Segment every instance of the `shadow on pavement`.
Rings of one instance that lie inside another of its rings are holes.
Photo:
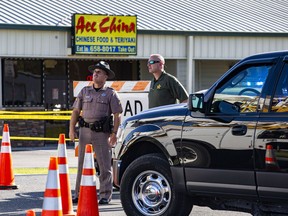
[[[17,215],[16,211],[17,212],[25,212],[29,209],[37,209],[42,208],[43,198],[43,192],[30,192],[26,193],[15,193],[15,197],[1,199],[0,204],[0,209],[1,215]]]

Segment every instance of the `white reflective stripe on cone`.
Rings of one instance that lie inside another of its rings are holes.
[[[58,147],[58,154],[59,152],[58,157],[67,157],[67,153],[65,144],[59,144]]]
[[[60,197],[52,198],[54,197],[45,197],[43,204],[43,209],[46,210],[62,210],[62,206],[61,199]]]
[[[48,179],[46,186],[46,189],[58,189],[60,188],[60,184],[58,180],[58,170],[49,170],[47,179]]]
[[[1,153],[11,153],[11,146],[10,145],[8,146],[3,146],[2,144],[1,149]]]
[[[96,186],[96,176],[94,175],[82,175],[81,180],[81,186]]]
[[[83,168],[94,168],[93,157],[93,153],[85,153],[84,163]]]
[[[65,165],[59,164],[58,163],[59,174],[68,174],[69,172],[69,170],[66,164]]]
[[[9,132],[3,132],[2,138],[2,142],[10,142],[10,136]]]

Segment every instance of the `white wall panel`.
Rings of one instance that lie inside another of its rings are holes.
[[[165,53],[166,59],[169,55],[169,57],[174,57],[174,52],[173,52],[176,48],[175,44],[179,43],[178,42],[174,37],[173,39],[170,35],[169,37],[165,37],[165,41],[167,44],[166,43],[167,47],[166,45],[165,50],[161,51]],[[176,53],[175,51],[175,55],[176,57]]]
[[[150,48],[154,49],[154,51],[153,49],[154,53],[167,53],[167,49],[169,49],[169,46],[168,48],[167,43],[170,43],[166,40],[163,40],[162,37],[158,37],[157,39],[158,47],[156,43],[157,50],[155,50],[155,48],[153,46]],[[156,52],[159,50],[161,50],[161,52]],[[171,47],[171,44],[170,45]]]
[[[195,53],[194,58],[197,59],[230,59],[241,59],[250,55],[258,53],[265,52],[281,50],[288,50],[288,37],[241,37],[219,36],[195,36],[194,43],[195,47],[194,48]]]
[[[5,35],[4,36],[3,41],[1,37],[1,47],[3,46],[7,46],[7,54],[16,53],[16,46],[17,48],[16,43],[17,40],[16,35],[14,31],[8,31],[7,33],[9,34]]]
[[[261,52],[265,52],[288,49],[288,37],[249,37],[215,36],[194,36],[194,59],[226,60],[231,59],[241,59],[249,55]],[[0,29],[0,56],[29,57],[67,57],[67,41],[68,39],[67,32],[52,31],[12,30]],[[167,59],[187,59],[187,51],[186,36],[176,35],[155,35],[145,34],[143,35],[138,35],[138,45],[137,56],[130,56],[127,58],[147,59],[151,53],[160,53]]]
[[[186,59],[186,37],[184,36],[170,35],[138,35],[138,41],[137,58],[142,59],[140,58],[144,58],[146,59],[153,53],[159,53],[163,55],[166,59]]]
[[[49,31],[35,31],[29,30],[31,31],[19,30],[10,30],[0,29],[0,56],[29,57],[65,57],[67,53],[66,54],[67,46],[67,32]]]

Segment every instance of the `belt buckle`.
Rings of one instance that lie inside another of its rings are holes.
[[[92,129],[94,128],[94,123],[87,123],[89,124],[89,128]]]

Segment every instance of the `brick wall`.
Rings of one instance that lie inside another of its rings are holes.
[[[1,120],[0,123],[1,136],[2,136],[3,128],[4,123],[8,124],[10,137],[44,137],[45,135],[45,121],[39,121],[41,120],[36,121],[28,120]],[[14,140],[10,138],[11,146],[14,147],[32,147],[43,146],[45,145],[45,141],[41,140]]]

